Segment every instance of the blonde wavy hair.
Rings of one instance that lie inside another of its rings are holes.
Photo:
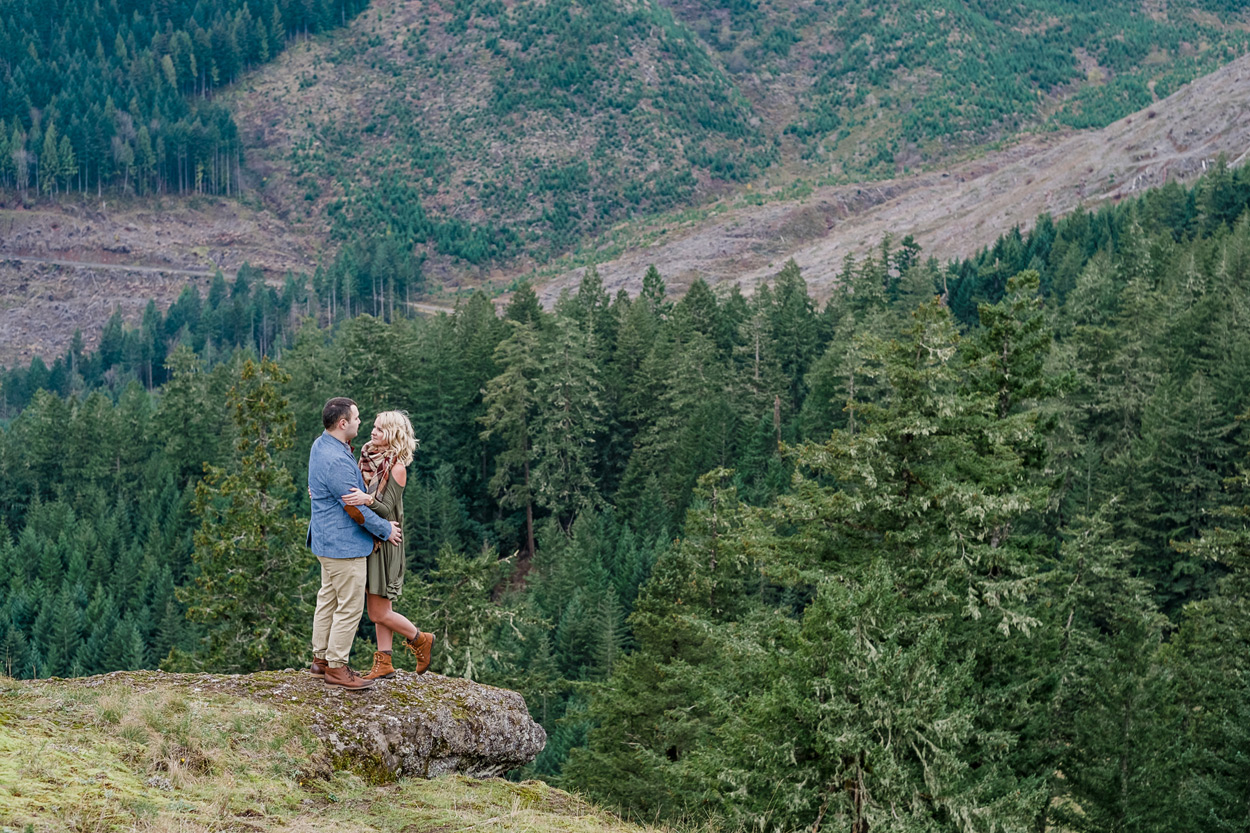
[[[402,411],[385,411],[377,413],[373,426],[382,430],[383,439],[379,449],[388,457],[394,454],[398,462],[405,466],[412,462],[419,442],[415,437],[414,430],[406,412]]]

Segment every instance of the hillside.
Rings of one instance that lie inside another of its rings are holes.
[[[37,831],[134,829],[171,830],[392,831],[475,828],[582,833],[608,833],[640,830],[575,797],[536,781],[513,783],[497,778],[482,780],[455,775],[428,781],[421,779],[380,780],[333,766],[309,727],[278,701],[256,701],[214,689],[210,682],[188,686],[181,677],[147,672],[62,681],[20,682],[0,676],[0,828]]]
[[[569,3],[413,3],[379,0],[334,34],[293,39],[285,50],[211,100],[230,109],[244,150],[243,198],[20,193],[0,188],[0,365],[63,353],[78,327],[91,348],[115,304],[136,325],[149,298],[167,306],[189,279],[202,287],[218,265],[229,276],[246,261],[275,281],[333,263],[348,242],[367,251],[378,240],[416,251],[429,296],[446,305],[467,288],[504,289],[521,276],[551,283],[543,295],[549,301],[588,263],[600,262],[610,287],[634,287],[652,262],[678,290],[696,276],[754,284],[795,255],[819,290],[845,253],[869,249],[885,234],[915,234],[931,255],[965,256],[1014,223],[1197,172],[1223,151],[1236,162],[1250,143],[1243,128],[1246,86],[1222,71],[1161,97],[1247,47],[1246,11],[1220,3],[1108,3],[1083,12],[1050,0],[993,16],[973,3],[947,0],[926,16],[905,2],[867,8],[807,2],[640,2],[583,9]]]
[[[587,233],[637,213],[652,213],[696,201],[756,175],[777,156],[750,104],[687,28],[653,0],[621,4],[517,3],[506,7],[497,0],[420,3],[379,0],[340,37],[318,41],[292,51],[230,96],[253,167],[262,177],[263,198],[293,220],[306,220],[340,240],[383,229],[408,238],[445,264],[453,258],[457,269],[536,258],[539,262],[572,246]]]
[[[1039,129],[1104,127],[1246,51],[1246,13],[1203,2],[1170,4],[1165,11],[1119,0],[1088,9],[1048,0],[1002,10],[960,0],[933,3],[709,2],[581,4],[570,1],[500,3],[496,0],[418,3],[378,0],[341,35],[292,49],[228,96],[265,202],[286,217],[341,241],[381,233],[400,235],[428,255],[427,270],[439,285],[545,262],[620,222],[702,203],[746,184],[875,180],[947,162],[953,155]]]
[[[608,238],[597,255],[590,246],[578,259],[595,263],[608,289],[638,292],[647,266],[655,263],[674,286],[682,287],[697,277],[712,283],[739,282],[748,288],[773,277],[787,259],[795,258],[815,295],[827,298],[846,255],[861,257],[875,248],[885,235],[913,235],[926,253],[942,260],[966,257],[1013,227],[1027,228],[1043,211],[1059,217],[1078,207],[1112,202],[1171,181],[1188,182],[1209,168],[1221,154],[1235,168],[1250,159],[1250,56],[1245,56],[1150,106],[1101,130],[1039,136],[944,169],[873,183],[817,188],[795,199],[781,193],[726,200],[704,216],[675,223],[654,222],[635,230],[625,241]],[[583,270],[571,268],[539,278],[544,301],[553,302],[562,289],[576,286]]]

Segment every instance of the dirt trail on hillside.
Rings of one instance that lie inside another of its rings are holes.
[[[864,185],[824,187],[799,200],[736,208],[694,225],[667,229],[663,241],[596,265],[608,290],[638,292],[647,266],[654,263],[670,285],[682,289],[699,277],[711,283],[739,282],[746,291],[773,277],[788,258],[794,257],[815,295],[828,297],[847,252],[858,257],[877,247],[885,235],[913,235],[926,253],[944,260],[969,256],[1016,225],[1026,229],[1043,211],[1059,216],[1078,206],[1120,199],[1173,180],[1188,181],[1201,174],[1222,152],[1233,166],[1250,159],[1250,56],[1245,56],[1149,107],[1096,132],[1033,137],[1005,150],[940,171]],[[583,270],[578,268],[543,284],[539,293],[545,303],[551,304],[563,288],[576,286]]]

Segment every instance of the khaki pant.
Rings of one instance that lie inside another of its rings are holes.
[[[321,567],[322,583],[317,598],[313,624],[312,645],[314,656],[325,658],[330,667],[336,668],[348,665],[351,646],[364,610],[367,557],[353,558],[334,558],[318,557]]]

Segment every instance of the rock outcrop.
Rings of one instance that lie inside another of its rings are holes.
[[[393,679],[378,681],[373,688],[359,693],[330,688],[307,672],[291,670],[240,675],[172,674],[157,672],[119,672],[71,682],[90,686],[124,677],[137,689],[178,686],[190,693],[222,693],[255,699],[281,711],[296,713],[325,744],[329,761],[337,768],[350,769],[370,778],[385,780],[401,776],[430,778],[450,773],[481,777],[500,775],[532,761],[545,746],[546,732],[530,716],[522,696],[515,692],[430,673],[422,676],[399,670]]]

